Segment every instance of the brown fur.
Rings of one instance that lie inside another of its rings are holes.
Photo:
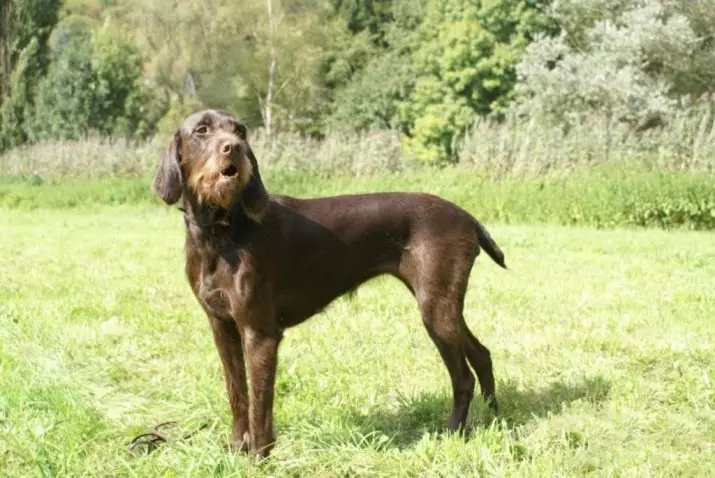
[[[277,353],[283,330],[304,322],[337,298],[377,275],[388,274],[400,280],[415,297],[428,333],[442,357],[451,378],[454,402],[448,425],[450,430],[463,429],[476,382],[468,364],[475,370],[484,398],[496,410],[495,386],[490,353],[469,331],[462,313],[470,271],[481,246],[495,262],[505,268],[503,254],[480,222],[458,206],[433,195],[412,193],[380,193],[305,199],[267,194],[243,126],[225,111],[206,110],[189,116],[176,133],[156,173],[153,189],[168,205],[182,200],[186,229],[186,273],[193,292],[209,318],[224,372],[233,420],[233,446],[267,457],[274,443],[273,408]]]

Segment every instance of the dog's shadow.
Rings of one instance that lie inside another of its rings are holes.
[[[524,390],[511,382],[501,382],[497,387],[500,411],[495,414],[489,410],[479,396],[475,396],[471,410],[467,438],[475,428],[488,426],[495,421],[505,423],[508,428],[514,428],[534,420],[558,413],[577,401],[583,401],[594,404],[600,404],[608,398],[610,391],[610,382],[600,376],[581,379],[578,383],[553,382],[545,388],[534,390]],[[451,395],[446,394],[423,394],[416,397],[403,397],[398,408],[389,410],[379,408],[368,411],[346,410],[344,417],[347,426],[362,436],[380,436],[387,437],[385,445],[401,449],[409,447],[421,439],[427,433],[431,434],[443,432],[451,409],[452,401]]]

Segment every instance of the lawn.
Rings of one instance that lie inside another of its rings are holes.
[[[448,376],[421,323],[413,298],[397,281],[382,277],[363,286],[353,299],[341,299],[311,321],[287,332],[280,351],[276,411],[278,442],[271,459],[260,466],[227,452],[230,417],[219,362],[205,317],[191,295],[183,274],[183,225],[178,211],[148,205],[66,210],[0,211],[0,474],[4,476],[195,476],[708,476],[715,467],[715,235],[711,232],[574,228],[486,224],[506,254],[510,271],[501,270],[483,254],[473,270],[464,313],[472,330],[492,351],[502,412],[494,417],[478,398],[472,403],[469,440],[442,435],[451,404]],[[126,446],[134,436],[165,420],[178,421],[166,431],[174,439],[150,454],[131,454]],[[180,436],[207,425],[186,441]]]

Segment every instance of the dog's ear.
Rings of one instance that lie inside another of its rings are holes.
[[[268,194],[261,179],[257,161],[250,147],[247,144],[247,155],[251,163],[252,169],[251,177],[248,183],[243,189],[241,199],[241,204],[246,215],[251,219],[255,221],[260,222],[268,206],[269,200]]]
[[[180,159],[180,155],[179,151],[181,139],[178,130],[174,135],[170,144],[164,153],[153,182],[152,189],[156,195],[160,197],[166,204],[171,205],[177,202],[181,196],[182,192],[182,178],[179,163]]]

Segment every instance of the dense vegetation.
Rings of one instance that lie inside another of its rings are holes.
[[[321,138],[333,130],[353,134],[374,129],[398,130],[404,154],[417,161],[457,162],[460,143],[476,121],[485,120],[499,126],[512,117],[519,121],[538,117],[567,131],[579,123],[601,118],[637,132],[667,125],[676,115],[705,100],[703,95],[715,90],[715,6],[707,0],[594,0],[245,0],[241,2],[145,0],[30,0],[4,3],[0,15],[0,73],[1,149],[43,139],[77,139],[91,133],[140,139],[174,125],[182,115],[201,106],[222,107],[238,112],[250,126],[268,133],[297,132]]]
[[[185,114],[202,107],[224,107],[238,113],[250,126],[255,147],[273,191],[311,195],[360,189],[419,189],[458,197],[488,217],[508,222],[539,221],[596,225],[650,225],[713,228],[715,221],[715,128],[711,92],[715,90],[715,5],[708,0],[679,1],[657,0],[247,0],[241,2],[144,0],[29,0],[0,6],[0,152],[0,203],[7,208],[152,201],[146,183],[168,134]]]

